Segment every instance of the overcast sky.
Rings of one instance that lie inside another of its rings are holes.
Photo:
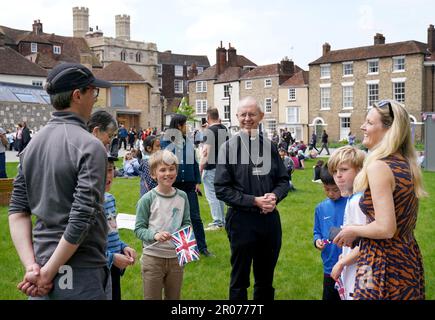
[[[30,1],[16,0],[5,0],[1,2],[0,25],[31,31],[33,20],[40,19],[43,24],[44,32],[68,36],[72,36],[72,7],[84,6],[89,8],[89,25],[103,30],[105,36],[115,37],[115,14],[128,14],[131,18],[131,40],[155,42],[159,51],[170,50],[174,53],[186,54],[207,55],[211,64],[215,64],[215,51],[221,40],[227,48],[229,42],[237,49],[237,53],[245,56],[259,65],[277,63],[285,56],[292,58],[298,66],[308,70],[308,64],[321,56],[323,42],[329,42],[332,50],[369,45],[373,44],[373,37],[376,32],[383,33],[387,43],[409,40],[427,42],[427,29],[430,24],[435,24],[435,4],[433,0],[331,0],[327,1],[301,0],[156,0],[152,1],[142,0],[72,0],[34,0]]]

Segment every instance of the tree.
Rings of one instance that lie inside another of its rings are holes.
[[[176,111],[177,114],[182,114],[186,116],[188,121],[194,122],[198,120],[195,119],[195,111],[194,107],[189,105],[188,99],[187,97],[183,97]]]

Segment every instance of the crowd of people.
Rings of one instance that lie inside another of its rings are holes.
[[[55,67],[47,76],[47,91],[56,110],[48,123],[19,154],[20,162],[9,208],[9,221],[11,237],[26,272],[17,288],[32,299],[121,299],[121,275],[138,260],[137,252],[120,238],[116,221],[116,199],[109,193],[115,176],[139,176],[140,192],[138,196],[134,234],[143,244],[140,260],[144,299],[181,299],[183,271],[178,261],[175,246],[170,241],[174,232],[187,226],[193,227],[199,253],[203,257],[216,257],[208,248],[205,230],[225,230],[229,239],[231,269],[228,293],[230,300],[247,300],[251,269],[254,277],[253,300],[273,300],[275,296],[273,280],[282,242],[281,221],[277,206],[294,188],[291,178],[297,168],[304,169],[306,157],[316,158],[324,150],[329,154],[327,132],[323,130],[321,151],[316,148],[317,137],[314,132],[308,146],[302,141],[296,141],[286,128],[269,140],[258,128],[265,115],[261,105],[252,97],[243,98],[236,109],[240,131],[232,137],[221,123],[217,108],[209,108],[199,148],[188,134],[186,115],[173,114],[168,130],[159,136],[151,129],[136,133],[133,127],[128,130],[105,111],[91,112],[101,87],[110,87],[111,83],[95,78],[89,69],[79,64],[64,63]],[[315,164],[313,181],[322,181],[326,197],[316,208],[314,214],[313,246],[321,252],[323,264],[323,300],[404,299],[425,299],[424,273],[421,254],[413,232],[416,224],[419,199],[425,196],[417,155],[412,144],[409,115],[401,104],[387,99],[374,104],[361,128],[364,133],[363,145],[370,151],[369,155],[353,146],[353,142],[336,150],[327,161],[320,160]],[[202,182],[213,222],[204,229],[198,199]],[[116,174],[115,162],[122,145],[126,151],[121,175]],[[64,273],[73,273],[73,280],[65,282]],[[4,133],[0,130],[2,145],[6,146]],[[37,216],[33,230],[31,215]]]

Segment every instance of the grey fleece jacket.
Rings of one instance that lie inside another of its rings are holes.
[[[9,214],[21,212],[33,214],[37,217],[33,232],[33,243],[36,260],[41,266],[45,264],[54,252],[62,236],[72,244],[79,244],[79,248],[66,264],[75,267],[102,267],[106,266],[107,224],[103,207],[107,160],[107,155],[103,144],[91,134],[87,130],[85,121],[76,114],[69,112],[54,112],[52,118],[43,129],[38,132],[21,154],[19,172],[14,182],[14,187],[10,203]]]

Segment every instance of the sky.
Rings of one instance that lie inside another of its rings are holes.
[[[215,52],[221,41],[226,48],[230,44],[237,49],[237,53],[246,57],[258,65],[277,63],[287,56],[303,69],[308,70],[308,64],[322,56],[322,45],[327,41],[333,50],[372,45],[374,34],[380,33],[384,34],[387,43],[411,40],[427,42],[427,29],[430,24],[435,24],[435,4],[433,0],[317,0],[266,0],[116,0],[55,0],[12,0],[2,2],[0,13],[0,25],[23,30],[31,30],[33,21],[39,19],[43,24],[43,32],[72,37],[73,30],[72,7],[81,6],[89,8],[89,26],[103,30],[105,36],[115,37],[115,15],[122,14],[130,15],[130,26],[131,40],[156,43],[159,51],[170,50],[174,53],[184,54],[207,55],[212,66],[216,61]]]

